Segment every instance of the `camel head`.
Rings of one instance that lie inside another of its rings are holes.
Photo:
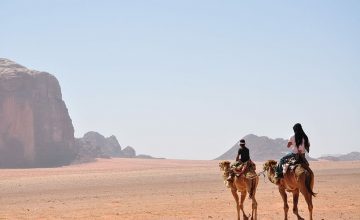
[[[230,167],[230,162],[228,161],[221,161],[220,163],[219,161],[219,166],[221,171],[227,171]]]
[[[272,169],[277,165],[277,161],[271,160],[269,160],[265,162],[263,166],[263,170],[265,171],[269,171],[271,167]]]

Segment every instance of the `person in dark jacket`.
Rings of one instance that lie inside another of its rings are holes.
[[[246,146],[245,140],[243,139],[241,139],[239,143],[240,147],[238,151],[238,153],[235,160],[236,160],[235,164],[232,165],[232,169],[233,168],[229,174],[229,177],[226,179],[229,181],[233,181],[233,177],[235,176],[235,171],[234,173],[233,169],[236,169],[236,174],[239,176],[243,174],[246,170],[248,166],[248,161],[250,161],[250,154],[249,150]]]

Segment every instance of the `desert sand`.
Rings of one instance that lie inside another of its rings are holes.
[[[35,169],[0,169],[0,219],[146,219],[235,219],[236,210],[231,192],[224,186],[218,165],[218,161],[160,160],[132,159],[100,159],[96,162],[57,168]],[[338,162],[319,161],[310,163],[315,175],[315,182],[314,191],[318,193],[317,197],[313,199],[314,209],[314,219],[360,219],[360,162]],[[271,219],[283,219],[283,205],[277,187],[261,176],[256,196],[258,203],[258,218],[262,220]],[[306,203],[300,196],[299,206],[300,214],[307,219],[308,215]],[[250,214],[250,199],[245,200],[245,210]],[[290,211],[289,219],[297,219]],[[262,167],[261,163],[257,163],[259,172]],[[292,204],[291,198],[289,202],[290,208]]]

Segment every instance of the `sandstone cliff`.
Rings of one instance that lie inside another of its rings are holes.
[[[0,167],[48,167],[69,164],[75,157],[75,153],[73,149],[74,143],[74,129],[66,107],[62,97],[60,86],[56,78],[49,73],[30,70],[9,60],[0,58]]]

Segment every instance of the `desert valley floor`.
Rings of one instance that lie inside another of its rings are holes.
[[[158,160],[134,159],[100,159],[96,162],[57,168],[35,169],[0,169],[0,219],[142,219],[146,220],[159,219],[234,219],[236,211],[233,198],[230,192],[224,185],[218,165],[219,161]],[[335,162],[319,161],[310,163],[315,175],[315,183],[314,190],[319,195],[313,200],[314,208],[314,219],[360,219],[360,162]],[[274,220],[283,219],[283,204],[276,186],[261,176],[256,196],[258,203],[258,219],[263,220],[270,219]],[[308,215],[306,203],[300,195],[299,206],[300,214],[307,219]],[[245,209],[247,213],[251,212],[251,201],[246,198]],[[290,198],[289,203],[290,208],[289,215],[290,219],[296,219],[291,211],[292,203]],[[261,163],[257,163],[258,169],[262,167]]]

